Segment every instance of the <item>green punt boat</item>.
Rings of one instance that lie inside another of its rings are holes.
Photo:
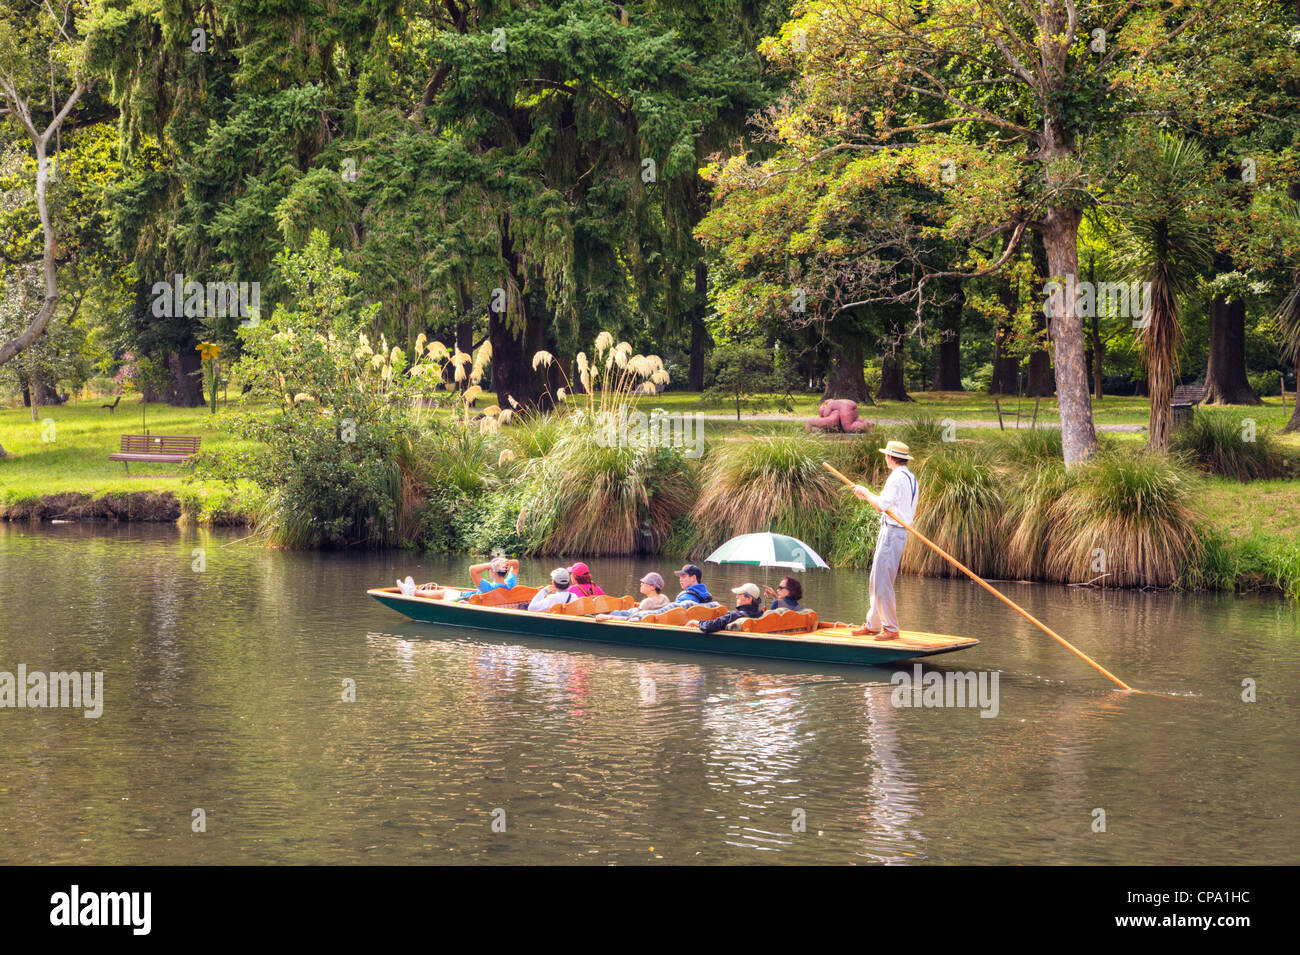
[[[782,660],[872,666],[965,649],[977,645],[977,639],[906,631],[896,639],[885,641],[853,636],[849,625],[827,624],[803,633],[753,633],[726,631],[706,635],[693,628],[667,624],[619,621],[600,621],[587,617],[486,606],[402,594],[397,588],[368,589],[367,593],[386,606],[415,621],[453,627],[657,649],[731,655]]]

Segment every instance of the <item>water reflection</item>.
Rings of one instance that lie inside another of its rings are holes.
[[[0,526],[0,668],[104,670],[106,702],[100,721],[69,713],[0,710],[6,771],[0,783],[1,862],[801,862],[1295,862],[1297,838],[1292,792],[1300,781],[1293,723],[1300,659],[1295,608],[1276,601],[1197,595],[1104,593],[1005,584],[1011,595],[1136,685],[1188,694],[1187,702],[1121,695],[978,589],[956,581],[908,581],[901,609],[917,628],[976,635],[983,643],[932,668],[1002,671],[999,716],[985,720],[977,710],[894,708],[887,670],[754,661],[450,630],[410,623],[364,597],[365,587],[411,573],[419,579],[454,579],[460,563],[405,555],[291,554],[251,548],[220,534],[194,529],[64,525],[36,530]],[[806,578],[807,602],[827,618],[861,616],[861,576],[832,570]],[[640,575],[669,563],[601,560],[605,589],[631,591]],[[750,575],[739,568],[708,569],[708,584],[719,593]],[[188,829],[193,807],[207,810],[210,830],[200,838]],[[1259,681],[1259,703],[1240,701],[1244,677]],[[552,562],[525,562],[523,579],[540,579]],[[206,571],[192,571],[194,547],[205,548]],[[1092,831],[1096,808],[1106,810],[1107,832]],[[356,702],[343,702],[346,680],[355,681]],[[495,812],[504,813],[505,832],[492,831]]]

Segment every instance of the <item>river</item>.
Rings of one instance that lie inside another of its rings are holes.
[[[167,864],[284,863],[979,863],[1294,864],[1300,861],[1296,714],[1300,693],[1300,612],[1282,599],[999,584],[1004,591],[1133,686],[1178,697],[1126,695],[972,583],[902,577],[898,601],[905,628],[978,637],[980,646],[928,662],[924,670],[998,673],[997,709],[895,706],[891,675],[913,669],[815,666],[492,635],[408,622],[364,593],[409,573],[419,580],[460,581],[465,561],[406,554],[287,553],[250,546],[233,533],[153,525],[0,525],[0,671],[103,671],[102,716],[88,719],[79,708],[0,708],[0,863]],[[862,619],[866,575],[833,569],[805,574],[805,603],[826,619]],[[668,560],[588,559],[606,591],[632,592],[641,573],[677,567]],[[716,594],[746,579],[775,584],[779,573],[708,565],[706,582]],[[522,579],[537,582],[556,561],[528,560]]]

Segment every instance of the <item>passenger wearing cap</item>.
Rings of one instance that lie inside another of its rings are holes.
[[[568,568],[573,581],[569,589],[579,597],[604,595],[605,593],[599,586],[593,583],[588,565],[583,562],[578,562]]]
[[[697,565],[687,564],[675,573],[682,590],[673,600],[673,604],[686,606],[712,602],[713,598],[705,586],[701,583],[702,571]]]
[[[663,577],[654,571],[640,579],[640,591],[644,598],[635,608],[594,615],[596,620],[620,619],[638,619],[645,614],[659,612],[669,607],[671,602],[667,595],[662,592],[664,585]]]
[[[542,612],[547,611],[554,606],[568,603],[579,598],[569,590],[572,580],[568,567],[555,568],[551,573],[551,584],[538,591],[527,607],[529,611]]]
[[[764,612],[760,599],[761,592],[755,583],[746,583],[731,590],[736,596],[736,609],[712,620],[703,621],[691,620],[685,625],[699,629],[705,633],[713,633],[724,629],[728,624],[740,619],[760,617]]]
[[[869,579],[870,605],[864,625],[851,631],[855,635],[868,635],[880,640],[896,639],[899,635],[895,596],[895,584],[908,534],[906,527],[884,513],[887,509],[909,525],[914,521],[919,491],[919,484],[906,465],[912,458],[908,445],[896,441],[888,441],[885,448],[880,449],[891,472],[878,497],[860,484],[853,487],[855,496],[870,503],[881,512],[880,527]]]

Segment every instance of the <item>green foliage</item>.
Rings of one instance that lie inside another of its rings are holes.
[[[237,372],[254,386],[254,393],[272,398],[276,409],[269,414],[246,414],[236,419],[236,433],[268,446],[266,463],[250,476],[268,493],[260,520],[272,541],[287,546],[383,546],[400,542],[412,508],[418,508],[410,467],[412,431],[407,412],[411,397],[423,391],[422,373],[431,370],[429,361],[409,366],[404,353],[380,340],[378,353],[360,331],[373,309],[357,305],[351,292],[356,277],[341,267],[339,253],[330,249],[323,233],[316,232],[303,252],[281,254],[278,263],[295,298],[292,307],[279,303],[271,317],[245,329],[245,351]],[[440,368],[429,379],[440,380]]]

